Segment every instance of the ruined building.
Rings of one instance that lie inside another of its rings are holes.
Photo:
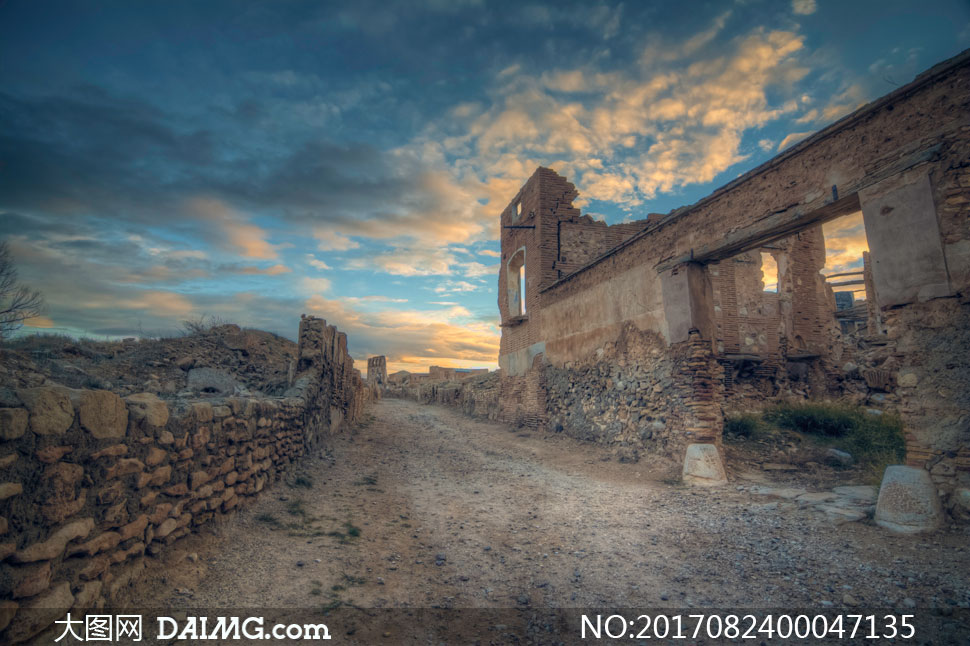
[[[906,429],[908,464],[927,468],[943,488],[970,481],[970,88],[970,54],[964,53],[920,75],[911,83],[863,107],[690,206],[634,222],[609,226],[582,214],[572,205],[578,194],[572,183],[549,168],[538,168],[501,214],[501,266],[498,281],[502,332],[496,416],[507,421],[546,428],[639,451],[678,455],[689,442],[720,442],[725,412],[755,408],[771,397],[835,397],[854,389],[875,403],[889,401],[902,415]],[[849,216],[863,223],[868,247],[858,271],[826,273],[825,226]],[[834,294],[852,288],[856,296]]]
[[[386,357],[382,355],[368,358],[367,367],[367,379],[368,383],[379,388],[385,387],[388,383],[388,375],[386,365]]]

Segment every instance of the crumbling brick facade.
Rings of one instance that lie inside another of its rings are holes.
[[[583,215],[571,204],[578,194],[573,185],[550,169],[539,167],[501,214],[502,265],[498,281],[502,334],[499,362],[503,374],[498,416],[617,445],[631,451],[678,452],[687,442],[720,440],[724,407],[785,394],[811,397],[832,395],[851,378],[864,389],[882,381],[905,419],[909,463],[928,467],[941,487],[970,483],[970,338],[970,119],[970,54],[963,53],[830,126],[690,206],[632,223],[609,227]],[[870,246],[863,273],[868,295],[866,323],[873,349],[861,369],[844,360],[834,296],[820,271],[826,259],[822,223],[861,210]],[[778,265],[778,291],[765,292],[761,276],[763,252]]]

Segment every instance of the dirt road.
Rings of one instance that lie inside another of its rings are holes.
[[[965,607],[970,603],[970,556],[965,533],[948,530],[932,536],[896,536],[866,521],[838,524],[813,509],[754,493],[750,482],[738,480],[725,489],[697,490],[677,484],[671,463],[618,464],[604,448],[560,436],[517,431],[501,425],[468,419],[453,410],[386,398],[374,406],[371,419],[352,431],[327,440],[322,454],[306,459],[289,477],[212,534],[185,538],[141,589],[142,602],[173,607],[444,607],[722,607],[916,606]]]

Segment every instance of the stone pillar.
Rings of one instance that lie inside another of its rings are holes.
[[[702,339],[713,342],[715,330],[713,311],[713,296],[711,283],[706,266],[699,263],[686,263],[672,268],[661,273],[662,296],[667,325],[667,340],[670,345],[687,341],[691,330],[696,330]]]
[[[667,327],[667,339],[673,364],[671,374],[673,383],[668,400],[669,412],[668,422],[684,443],[720,444],[723,427],[723,415],[720,404],[724,395],[723,371],[716,360],[714,352],[715,323],[713,313],[713,295],[711,282],[706,266],[698,263],[685,263],[664,272],[660,276]]]

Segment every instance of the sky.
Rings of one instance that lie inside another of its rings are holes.
[[[582,211],[612,224],[687,205],[872,99],[912,80],[915,74],[970,47],[970,4],[964,0],[911,2],[822,0],[706,2],[488,2],[473,0],[414,2],[197,2],[0,0],[0,237],[9,243],[22,281],[44,293],[47,309],[25,329],[106,338],[176,334],[183,321],[211,317],[295,338],[301,312],[323,317],[346,333],[355,360],[384,353],[390,370],[422,371],[429,365],[496,368],[499,336],[497,300],[499,214],[538,165],[550,166],[577,184]]]

